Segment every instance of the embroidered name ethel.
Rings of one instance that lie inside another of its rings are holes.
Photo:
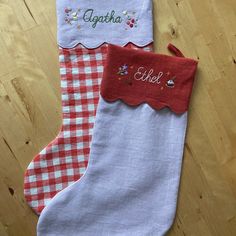
[[[93,9],[89,9],[87,10],[86,10],[83,16],[83,20],[86,22],[90,22],[93,23],[92,26],[94,28],[96,28],[97,24],[100,23],[111,23],[118,24],[122,23],[122,18],[119,16],[114,15],[116,14],[114,10],[110,11],[112,12],[107,12],[107,14],[103,16],[100,16],[94,15],[94,11]]]
[[[162,78],[164,74],[161,70],[158,74],[154,74],[154,70],[153,69],[147,70],[143,67],[139,67],[137,71],[134,75],[134,79],[137,80],[144,82],[154,83],[159,84],[161,83],[161,78]]]

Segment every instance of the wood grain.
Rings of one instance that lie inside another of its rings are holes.
[[[188,132],[186,141],[178,207],[175,222],[168,235],[175,236],[236,236],[236,106],[236,26],[236,0],[154,0],[155,38],[155,51],[167,53],[166,45],[171,42],[181,49],[186,55],[200,60],[199,68],[191,103]],[[37,218],[27,205],[23,195],[23,178],[24,172],[34,155],[56,136],[60,128],[61,122],[58,53],[56,41],[56,29],[55,0],[0,0],[0,151],[0,236],[30,236],[36,235],[35,231]]]

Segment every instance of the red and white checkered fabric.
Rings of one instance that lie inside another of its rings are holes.
[[[106,59],[107,48],[107,44],[105,44],[95,49],[88,49],[81,45],[71,49],[59,49],[59,54],[61,81],[63,124],[59,135],[33,159],[26,170],[24,182],[24,192],[26,200],[36,213],[40,214],[49,201],[59,192],[79,179],[85,172],[88,162],[89,150],[92,132],[99,95],[99,88],[103,73],[104,63]],[[152,44],[141,48],[148,51],[152,51]],[[126,47],[139,48],[132,44],[128,44]]]

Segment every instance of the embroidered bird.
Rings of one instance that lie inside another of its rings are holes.
[[[169,80],[166,82],[166,86],[170,88],[174,88],[175,84],[175,81],[176,77],[173,77],[173,78]]]

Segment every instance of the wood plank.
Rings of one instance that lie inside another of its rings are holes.
[[[236,30],[235,26],[236,18],[236,1],[232,0],[221,1],[217,0],[208,1],[204,0],[175,0],[171,1],[161,0],[154,0],[154,14],[155,50],[162,53],[168,53],[166,46],[171,42],[180,48],[187,57],[192,57],[199,60],[199,68],[191,103],[188,132],[186,140],[184,160],[176,218],[173,226],[168,235],[177,236],[232,236],[236,235],[236,102],[235,98],[236,90]],[[56,19],[55,0],[0,0],[0,7],[0,115],[0,161],[0,235],[19,236],[34,236],[36,229],[37,217],[27,205],[23,193],[23,177],[25,169],[33,157],[37,153],[56,136],[61,126],[60,87],[58,56],[58,48],[56,42]]]

